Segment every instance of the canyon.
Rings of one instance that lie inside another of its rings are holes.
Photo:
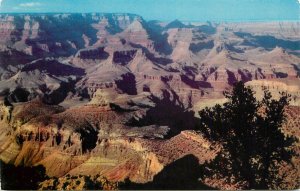
[[[197,131],[198,117],[199,110],[225,102],[223,91],[230,91],[235,82],[243,81],[255,91],[258,99],[262,97],[264,88],[268,89],[276,99],[281,91],[291,95],[291,102],[287,111],[288,119],[283,131],[288,135],[294,135],[299,141],[300,101],[300,29],[299,22],[237,23],[187,23],[176,20],[171,22],[147,21],[135,14],[112,14],[92,13],[90,14],[0,14],[0,160],[16,166],[44,166],[49,177],[56,177],[62,180],[68,176],[95,176],[100,175],[112,182],[121,182],[127,180],[139,184],[151,182],[168,166],[187,156],[192,155],[196,158],[199,165],[212,161],[222,149],[222,145],[208,140]],[[283,165],[282,172],[287,173],[287,183],[292,189],[299,187],[300,173],[299,143],[293,146],[297,153],[293,158],[293,167]],[[212,178],[203,181],[207,186],[219,189],[240,189],[239,185],[228,185],[222,180]]]

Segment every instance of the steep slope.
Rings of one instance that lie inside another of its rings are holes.
[[[45,55],[58,57],[59,56],[69,56],[76,53],[80,49],[94,44],[104,36],[118,32],[130,25],[133,20],[138,17],[137,15],[127,14],[43,14],[39,15],[19,14],[1,14],[0,21],[1,47],[4,48],[6,46],[14,48],[27,54],[34,55],[38,54],[40,56]],[[67,31],[73,31],[71,34]]]
[[[300,61],[298,50],[299,38],[295,34],[297,23],[266,24],[266,32],[260,23],[255,24],[235,23],[194,23],[188,26],[177,20],[170,23],[155,21],[148,22],[138,15],[130,14],[112,14],[0,14],[0,159],[7,163],[29,166],[44,165],[48,175],[60,177],[61,183],[67,179],[67,173],[74,177],[80,175],[105,176],[110,181],[121,181],[128,179],[136,183],[144,183],[159,179],[169,169],[183,160],[191,158],[196,171],[200,164],[212,160],[222,148],[221,145],[207,141],[197,132],[193,131],[199,120],[195,117],[200,109],[224,102],[223,90],[230,90],[235,82],[241,80],[253,88],[258,98],[262,96],[262,88],[267,88],[277,99],[281,90],[292,95],[291,108],[287,110],[290,122],[284,128],[287,134],[297,134],[298,120],[297,116],[300,97],[299,89]],[[240,185],[227,185],[220,179],[209,179],[204,182],[212,187],[238,189]],[[298,159],[296,155],[293,160],[297,170],[284,166],[282,172],[291,172],[288,179],[293,180],[292,173],[298,173]],[[199,184],[198,176],[195,183]]]
[[[59,104],[67,95],[67,93],[73,91],[74,87],[74,83],[84,75],[84,71],[82,69],[76,68],[70,65],[61,63],[55,60],[51,59],[41,59],[25,65],[20,71],[10,78],[6,80],[0,82],[1,93],[7,96],[8,95],[9,100],[13,102],[23,101],[27,101],[37,96],[42,96],[45,101],[49,103]]]

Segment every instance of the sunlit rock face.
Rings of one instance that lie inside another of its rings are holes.
[[[73,176],[82,175],[103,175],[110,181],[121,181],[128,179],[136,183],[149,183],[168,166],[189,155],[195,156],[199,164],[211,161],[222,149],[222,145],[208,141],[199,132],[195,131],[198,124],[198,110],[226,102],[222,92],[231,89],[235,82],[243,81],[255,91],[258,98],[262,98],[263,89],[268,89],[276,99],[280,96],[279,92],[286,92],[291,95],[291,107],[287,110],[290,122],[283,129],[288,134],[298,134],[298,113],[300,101],[300,79],[299,36],[294,33],[299,24],[290,22],[282,23],[219,23],[183,23],[177,20],[169,23],[154,21],[149,22],[135,14],[0,14],[0,160],[19,166],[27,166],[44,165],[47,175],[65,178],[68,173]],[[212,179],[205,180],[208,185],[222,189],[239,189],[238,185],[226,185],[223,181]],[[295,158],[295,165],[299,164],[299,159]],[[283,167],[282,173],[287,171],[288,167]]]
[[[255,23],[243,23],[237,26],[230,24],[195,23],[188,25],[177,20],[169,23],[148,22],[138,15],[128,14],[98,14],[4,14],[0,16],[1,89],[13,89],[10,84],[14,83],[30,92],[30,87],[20,82],[22,78],[23,67],[39,59],[45,59],[45,62],[50,62],[48,57],[61,63],[65,70],[78,70],[77,73],[57,79],[73,86],[70,94],[78,96],[91,98],[98,89],[109,88],[116,89],[116,93],[133,94],[141,94],[146,90],[157,97],[161,97],[161,91],[171,91],[185,107],[189,108],[201,101],[202,98],[220,98],[224,90],[231,87],[236,81],[246,81],[272,79],[294,79],[299,77],[299,57],[297,56],[299,40],[294,34],[295,23],[266,23],[267,30]],[[35,74],[31,77],[31,81],[38,80],[49,74],[41,68],[36,68]],[[129,92],[120,84],[128,82]],[[45,96],[45,92],[41,91],[35,95]],[[279,38],[271,29],[283,35]],[[53,77],[49,77],[40,81],[48,81]],[[27,71],[24,75],[33,75]],[[52,76],[62,75],[53,73],[52,72]],[[50,86],[45,83],[46,88]],[[83,69],[79,73],[79,68]]]

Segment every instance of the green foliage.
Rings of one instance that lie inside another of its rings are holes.
[[[69,184],[69,182],[64,182],[62,187],[65,191],[66,189]]]
[[[79,177],[77,176],[72,176],[71,179],[77,179]]]
[[[85,184],[84,188],[87,190],[102,190],[103,188],[102,184],[96,180],[93,180],[91,176],[84,176],[84,180]]]
[[[58,178],[54,177],[53,183],[53,187],[56,187],[59,183]]]
[[[246,188],[251,189],[267,189],[271,187],[271,182],[274,178],[274,172],[276,172],[276,163],[283,161],[289,162],[292,153],[286,149],[292,144],[293,139],[285,137],[281,130],[281,125],[285,122],[286,118],[284,111],[289,102],[290,96],[282,93],[279,100],[272,99],[271,93],[265,90],[263,99],[259,101],[254,97],[254,93],[251,88],[245,86],[241,81],[235,84],[232,92],[225,92],[224,95],[228,100],[223,106],[217,105],[212,108],[206,108],[199,112],[200,118],[201,129],[208,139],[222,143],[223,147],[223,152],[210,164],[206,166],[210,168],[210,174],[221,174],[226,177],[232,182],[246,182]]]

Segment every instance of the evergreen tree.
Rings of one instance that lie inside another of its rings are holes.
[[[265,90],[262,101],[258,101],[255,97],[252,89],[245,86],[243,82],[239,82],[234,85],[232,92],[225,92],[224,95],[228,100],[223,106],[217,105],[212,108],[206,108],[199,112],[201,125],[201,129],[208,138],[213,141],[217,141],[221,143],[223,147],[223,152],[208,166],[212,169],[211,173],[217,173],[227,177],[232,182],[242,182],[246,183],[246,188],[251,189],[266,189],[271,187],[271,182],[274,177],[272,173],[276,172],[276,164],[283,161],[289,161],[292,153],[287,148],[292,144],[293,139],[285,137],[281,130],[282,125],[286,119],[284,111],[289,102],[290,96],[282,93],[279,100],[272,99],[271,93]]]

